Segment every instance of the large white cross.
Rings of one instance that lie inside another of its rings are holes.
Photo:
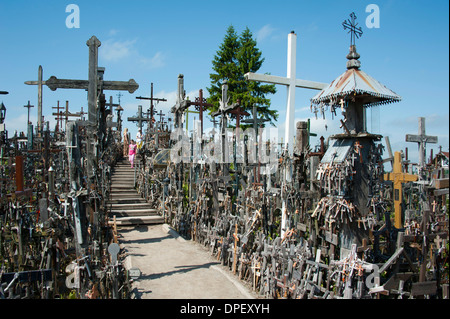
[[[321,90],[328,86],[328,83],[324,83],[305,80],[300,79],[296,79],[296,35],[293,30],[288,36],[287,65],[287,76],[283,77],[263,74],[258,74],[249,72],[244,75],[247,80],[283,85],[287,86],[287,99],[286,122],[284,148],[288,147],[289,153],[291,156],[293,153],[294,121],[295,99],[295,88],[297,87],[310,89]]]

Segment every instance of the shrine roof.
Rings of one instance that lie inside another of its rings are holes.
[[[330,106],[335,105],[339,105],[341,99],[348,101],[357,97],[362,103],[366,107],[397,102],[401,100],[400,96],[372,77],[360,70],[360,56],[356,51],[355,45],[352,45],[347,56],[347,70],[311,99],[312,104],[320,105],[327,104]]]
[[[339,105],[340,99],[347,99],[354,95],[358,95],[363,98],[363,105],[367,107],[401,101],[400,96],[372,77],[365,73],[365,72],[355,68],[350,68],[345,72],[333,81],[325,88],[313,97],[310,101],[314,104],[335,104]]]

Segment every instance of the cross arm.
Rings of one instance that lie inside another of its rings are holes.
[[[62,89],[83,89],[87,90],[89,85],[89,81],[87,80],[57,79],[59,78],[52,76],[46,81],[41,82],[46,85],[53,91],[59,88]],[[102,84],[104,90],[125,90],[132,93],[138,89],[139,85],[132,79],[128,81],[103,81]],[[25,84],[30,85],[39,85],[38,81],[26,81]]]
[[[438,143],[438,137],[436,136],[424,136],[420,135],[406,134],[406,142],[415,142],[419,143],[423,142],[430,143]]]
[[[191,104],[189,100],[184,100],[182,101],[171,108],[171,113],[182,112],[184,112]]]
[[[251,81],[256,81],[274,84],[285,85],[290,85],[290,79],[288,78],[277,76],[262,74],[258,74],[249,72],[244,75],[245,79]],[[328,86],[330,84],[325,83],[306,80],[296,79],[295,82],[296,87],[312,89],[321,90]]]

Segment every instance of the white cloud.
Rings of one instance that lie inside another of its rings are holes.
[[[101,48],[99,51],[99,54],[101,58],[108,62],[116,62],[124,58],[129,57],[134,50],[133,46],[136,42],[136,40],[116,41],[109,39],[102,43]]]
[[[272,35],[275,30],[270,24],[267,24],[257,31],[256,36],[257,41],[260,42]]]
[[[117,40],[109,39],[103,42],[99,50],[99,54],[102,59],[107,62],[120,62],[125,59],[136,62],[139,66],[139,67],[158,68],[165,66],[165,58],[164,54],[160,51],[156,52],[152,57],[148,57],[143,55],[138,51],[136,47],[137,39],[120,41],[121,40]],[[115,30],[111,30],[110,32],[115,32]]]
[[[111,29],[108,34],[110,36],[116,36],[114,35],[118,34],[119,30],[115,29]]]
[[[165,66],[165,61],[164,63],[165,58],[162,52],[158,51],[159,52],[156,52],[154,56],[150,58],[142,57],[140,58],[140,62],[144,65],[145,65],[151,68],[159,68]]]

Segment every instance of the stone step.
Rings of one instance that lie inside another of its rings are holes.
[[[128,209],[111,209],[110,213],[117,216],[144,216],[153,215],[157,214],[158,210],[156,209],[149,208],[141,209],[130,209],[126,208]]]
[[[116,225],[118,226],[131,225],[154,224],[160,224],[164,223],[164,218],[158,215],[154,215],[156,216],[145,216],[123,217],[116,217]],[[110,225],[114,224],[112,218],[109,222]]]
[[[122,198],[114,198],[107,201],[106,202],[107,205],[124,204],[143,203],[147,203],[145,200],[138,195],[134,196],[136,197]]]
[[[118,200],[125,199],[130,199],[132,198],[141,199],[140,195],[135,192],[129,191],[131,192],[120,192],[114,191],[116,192],[111,192],[110,195],[111,200],[120,199]]]
[[[124,182],[120,182],[122,183],[117,183],[111,184],[111,189],[124,190],[129,190],[136,191],[134,187],[134,182],[129,183],[131,182],[126,183]]]
[[[148,203],[144,201],[145,202],[141,202],[123,203],[111,203],[111,209],[115,211],[120,210],[124,210],[131,209],[129,210],[136,209],[151,209],[151,207]]]

